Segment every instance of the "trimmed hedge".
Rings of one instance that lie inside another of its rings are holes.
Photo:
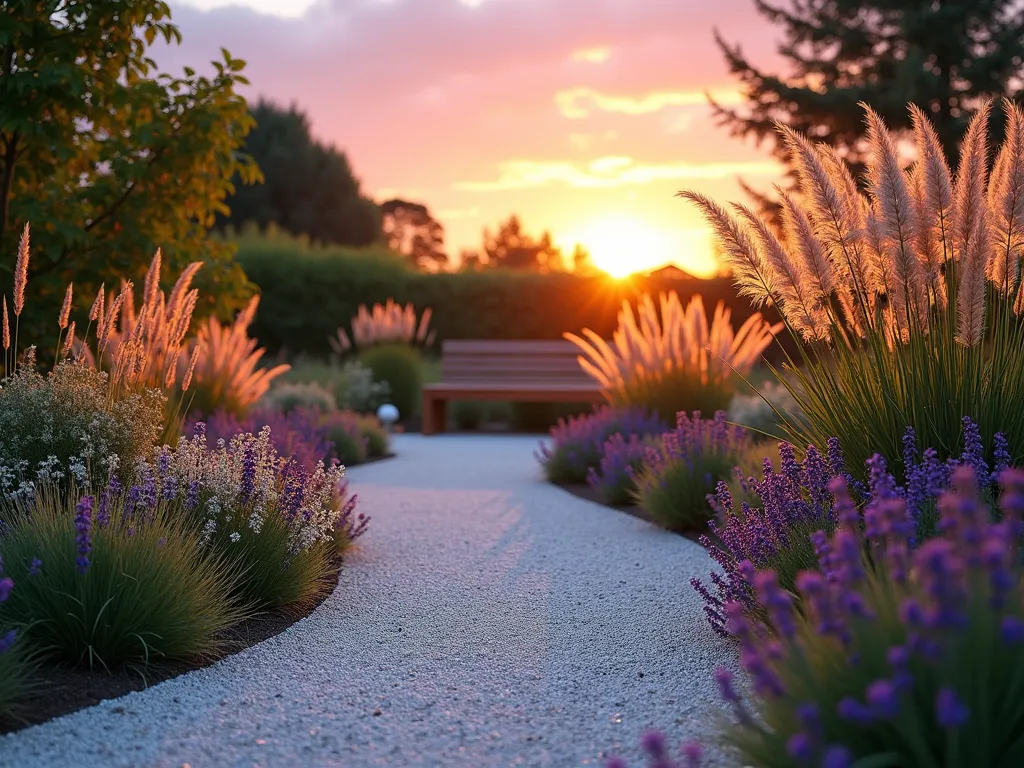
[[[251,331],[272,354],[326,356],[330,351],[328,339],[340,325],[347,329],[360,304],[370,305],[392,298],[403,304],[411,301],[417,309],[433,308],[432,324],[439,340],[465,338],[520,339],[559,339],[563,333],[588,327],[610,339],[623,299],[633,301],[646,292],[677,290],[684,304],[693,293],[701,293],[710,312],[721,299],[732,307],[734,328],[753,313],[747,300],[737,297],[730,279],[684,280],[637,277],[617,281],[604,276],[584,277],[563,273],[547,275],[505,271],[493,271],[431,274],[414,271],[397,255],[383,250],[314,249],[297,241],[277,237],[272,239],[242,238],[237,256],[250,280],[258,286],[262,295],[259,311]],[[774,323],[778,315],[770,309],[766,316]],[[777,359],[779,351],[775,346],[768,351]]]

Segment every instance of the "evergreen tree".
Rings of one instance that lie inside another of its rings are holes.
[[[259,165],[266,183],[249,187],[237,187],[234,195],[226,201],[231,213],[219,220],[218,225],[230,224],[237,228],[254,221],[262,231],[272,222],[293,235],[306,235],[315,242],[355,246],[365,246],[382,239],[380,212],[375,202],[364,196],[345,154],[333,147],[318,142],[312,137],[308,117],[294,106],[286,110],[262,99],[252,110],[255,127],[246,139],[245,150]]]
[[[740,79],[747,103],[739,110],[712,103],[716,115],[733,135],[761,140],[774,136],[773,121],[778,120],[818,141],[836,146],[856,172],[862,169],[863,112],[857,103],[868,102],[896,132],[911,127],[906,107],[911,101],[929,113],[952,161],[969,118],[983,99],[1004,96],[1015,97],[1021,93],[1020,75],[1024,53],[1024,7],[1016,0],[792,0],[777,4],[754,0],[758,13],[783,29],[784,41],[778,50],[791,71],[787,74],[768,74],[747,60],[738,45],[729,45],[716,30],[716,38],[732,73]],[[775,141],[773,151],[782,157],[784,149]]]

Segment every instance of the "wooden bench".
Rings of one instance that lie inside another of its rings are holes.
[[[497,400],[516,402],[543,402],[598,403],[604,400],[600,386],[580,368],[577,358],[580,350],[569,341],[450,340],[443,342],[441,358],[441,382],[423,387],[422,434],[427,435],[445,431],[448,401]]]

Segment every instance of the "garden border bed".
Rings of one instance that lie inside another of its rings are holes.
[[[334,560],[332,574],[333,586],[315,599],[306,610],[294,613],[272,612],[256,614],[225,632],[225,650],[208,658],[192,662],[181,661],[152,665],[146,669],[120,668],[111,672],[49,665],[42,661],[32,675],[32,687],[17,707],[17,716],[0,717],[0,736],[51,720],[147,688],[191,671],[211,666],[221,660],[278,635],[313,612],[334,593],[344,558],[339,555]],[[371,460],[376,461],[395,456],[391,455]]]

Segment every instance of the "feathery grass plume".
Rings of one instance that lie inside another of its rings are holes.
[[[13,307],[15,316],[19,317],[23,309],[25,301],[25,293],[28,277],[28,268],[30,249],[30,227],[27,222],[19,239],[18,252],[14,274],[13,295]]]
[[[66,357],[70,355],[73,351],[76,339],[75,334],[75,321],[71,321],[67,328],[67,333],[61,351],[62,355]]]
[[[701,297],[694,296],[685,309],[675,291],[660,296],[660,312],[650,295],[645,295],[638,304],[635,314],[628,301],[623,303],[611,345],[590,329],[584,329],[581,336],[565,332],[564,337],[578,346],[582,353],[578,358],[581,367],[600,384],[608,401],[615,406],[642,406],[670,422],[678,411],[697,409],[713,413],[720,402],[726,407],[732,394],[734,373],[746,374],[751,369],[783,324],[771,326],[756,312],[734,333],[730,311],[720,302],[710,324]]]
[[[89,313],[89,319],[90,323],[96,323],[97,333],[104,323],[105,298],[104,293],[105,289],[105,285],[101,284]]]
[[[58,327],[61,331],[67,328],[72,304],[73,290],[73,284],[69,283],[66,289],[66,292],[58,318]]]
[[[1024,245],[1024,113],[1019,106],[1007,100],[1004,104],[1007,120],[1006,138],[997,156],[988,192],[988,205],[992,215],[992,228],[995,246],[991,251],[987,266],[987,277],[1004,298],[1016,291],[1020,275],[1021,249]]]
[[[790,153],[802,188],[807,196],[810,216],[816,236],[821,240],[841,276],[837,283],[837,293],[847,315],[848,322],[857,330],[871,324],[869,295],[871,291],[865,255],[859,245],[860,225],[864,212],[860,199],[851,197],[847,179],[835,170],[840,158],[829,153],[820,151],[807,138],[778,122],[777,129]]]
[[[428,328],[433,311],[429,308],[424,310],[418,322],[415,309],[411,303],[403,307],[399,305],[391,298],[384,305],[377,303],[369,311],[364,304],[358,308],[357,315],[351,319],[352,338],[343,328],[338,328],[334,336],[328,339],[332,349],[336,354],[343,356],[356,348],[363,349],[376,345],[397,344],[425,347],[432,345],[436,334]]]
[[[806,322],[802,308],[784,295],[784,275],[800,274],[820,311],[823,344],[804,346],[787,363],[793,374],[784,381],[804,418],[787,424],[785,429],[794,443],[823,445],[829,437],[838,436],[858,467],[880,448],[901,477],[901,440],[907,423],[943,457],[956,456],[965,438],[960,419],[966,415],[979,425],[986,446],[998,431],[1005,433],[1014,460],[1024,459],[1024,412],[1017,406],[1024,398],[1024,325],[1012,317],[1024,313],[1020,258],[1024,244],[1024,110],[1007,103],[1008,129],[990,180],[986,177],[988,104],[974,116],[962,146],[956,175],[952,178],[934,128],[920,109],[910,107],[917,157],[911,172],[901,170],[894,140],[878,116],[867,109],[867,133],[872,149],[868,170],[870,197],[854,188],[837,152],[815,145],[786,127],[779,128],[801,180],[801,202],[783,196],[784,252],[769,248],[775,264],[790,264],[775,271],[758,301],[778,304],[792,332],[798,336]],[[757,232],[742,210],[731,221],[722,208],[694,193],[682,194],[698,204],[734,262],[736,232]],[[754,257],[738,264],[756,276],[768,273]],[[736,275],[741,294],[753,278],[747,274]],[[862,329],[850,321],[862,317]]]
[[[724,250],[724,256],[727,264],[732,270],[735,282],[741,296],[748,296],[755,307],[761,307],[774,300],[776,277],[772,268],[754,244],[746,227],[729,215],[725,209],[704,195],[693,191],[681,191],[676,195],[694,203],[703,212]]]
[[[810,221],[802,209],[788,193],[776,186],[776,190],[782,202],[782,221],[787,243],[796,248],[799,255],[799,271],[812,305],[812,312],[815,319],[812,329],[815,339],[827,341],[832,337],[827,316],[828,299],[835,287],[835,270],[820,243],[814,236]]]
[[[11,345],[10,328],[6,297],[5,295],[2,300],[2,344],[5,351],[9,349]]]
[[[789,309],[787,316],[795,329],[804,339],[812,340],[818,337],[818,318],[814,310],[814,299],[809,294],[808,287],[799,262],[791,261],[784,247],[776,236],[760,218],[747,207],[739,204],[732,205],[742,220],[745,220],[756,237],[764,260],[771,265],[776,276],[776,285],[782,304]]]
[[[202,354],[202,345],[197,343],[192,350],[186,372],[182,382],[182,390],[187,391],[191,384],[198,361]]]
[[[152,260],[144,282],[143,299],[145,304],[152,305],[156,303],[158,299],[159,287],[162,264],[162,256],[161,249],[157,248],[156,252]]]
[[[882,234],[887,244],[887,250],[890,257],[893,283],[889,288],[889,299],[899,317],[905,318],[904,324],[909,323],[909,318],[916,315],[924,319],[923,327],[927,329],[926,288],[924,269],[917,254],[915,209],[905,175],[899,164],[895,143],[884,122],[879,115],[866,104],[861,103],[867,115],[868,139],[873,161],[868,168],[869,185]]]
[[[260,297],[255,295],[231,325],[223,326],[214,318],[208,318],[199,328],[193,344],[202,347],[203,353],[194,366],[190,361],[192,376],[189,383],[194,389],[191,408],[198,413],[209,414],[219,409],[238,415],[242,414],[265,394],[274,379],[290,369],[290,365],[280,365],[264,369],[257,367],[265,352],[256,340],[248,337],[248,329],[253,321]]]
[[[984,328],[986,269],[991,241],[986,197],[988,154],[987,131],[991,102],[986,102],[971,120],[964,140],[955,184],[953,217],[954,227],[954,255],[958,259],[957,324],[957,339],[966,346],[974,346],[980,343]]]

